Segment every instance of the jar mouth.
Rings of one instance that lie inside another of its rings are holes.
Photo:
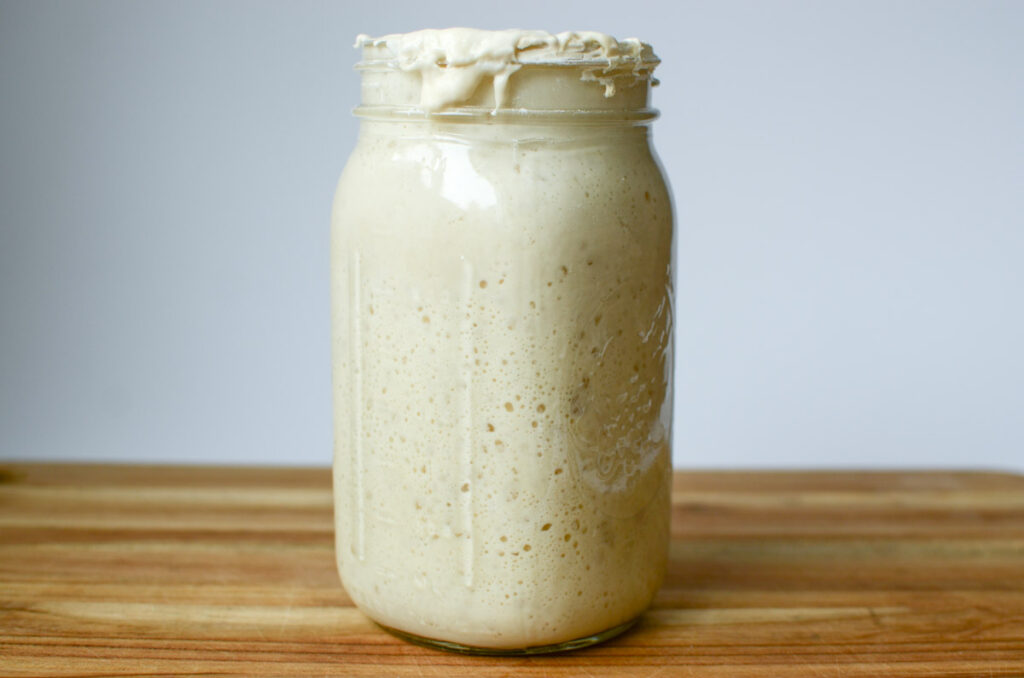
[[[660,62],[649,45],[634,38],[621,40],[596,32],[570,32],[555,34],[539,31],[490,31],[458,28],[388,35],[377,38],[359,35],[355,46],[362,49],[363,58],[355,67],[363,76],[364,105],[394,104],[409,105],[409,91],[416,89],[416,105],[426,113],[437,114],[446,110],[489,106],[495,114],[505,109],[539,109],[549,111],[624,109],[647,109],[647,89],[658,84],[652,73]],[[490,84],[490,103],[483,102],[479,92]],[[372,89],[392,89],[397,96],[378,96]],[[593,93],[602,91],[604,102],[598,101]]]
[[[463,67],[482,61],[555,66],[611,66],[615,64],[629,64],[638,70],[651,71],[661,63],[650,45],[636,38],[617,39],[609,35],[592,31],[572,31],[553,34],[545,31],[512,29],[495,31],[465,28],[433,29],[374,37],[363,34],[357,36],[354,47],[363,51],[365,63],[379,63],[407,68],[416,64]]]

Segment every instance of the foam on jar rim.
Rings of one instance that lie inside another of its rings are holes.
[[[578,68],[581,72],[581,80],[596,83],[604,87],[606,97],[613,97],[619,88],[630,87],[640,82],[657,85],[651,73],[660,62],[650,45],[635,38],[619,40],[607,34],[589,31],[550,33],[543,31],[514,29],[495,31],[465,28],[433,29],[374,37],[360,34],[354,46],[364,50],[363,68],[388,67],[421,74],[422,82],[420,106],[428,112],[438,111],[467,100],[486,78],[492,79],[496,109],[501,107],[509,77],[524,66],[557,66]]]

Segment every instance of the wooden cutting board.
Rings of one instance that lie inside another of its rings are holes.
[[[565,655],[509,659],[465,657],[407,645],[378,629],[353,607],[338,581],[333,558],[330,475],[326,469],[202,468],[0,464],[0,675],[149,675],[642,676],[1024,676],[1024,477],[997,473],[679,473],[675,476],[671,560],[667,580],[653,607],[634,630],[607,644]]]

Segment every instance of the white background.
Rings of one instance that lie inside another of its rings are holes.
[[[0,7],[0,459],[327,464],[331,453],[328,314],[328,212],[334,185],[358,130],[349,112],[359,97],[352,37],[448,25],[597,30],[649,40],[662,59],[655,140],[677,198],[679,262],[675,462],[684,467],[1024,467],[1024,2],[885,2],[437,3],[392,1],[348,3],[159,2],[3,3]]]

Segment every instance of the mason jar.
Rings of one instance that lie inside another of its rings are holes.
[[[624,630],[649,606],[664,576],[669,532],[672,359],[672,211],[669,190],[651,146],[649,92],[657,59],[646,44],[592,33],[492,32],[449,29],[358,40],[363,52],[359,139],[336,188],[331,237],[336,555],[341,579],[353,602],[376,623],[407,639],[465,652],[517,654],[576,648],[603,640]]]

